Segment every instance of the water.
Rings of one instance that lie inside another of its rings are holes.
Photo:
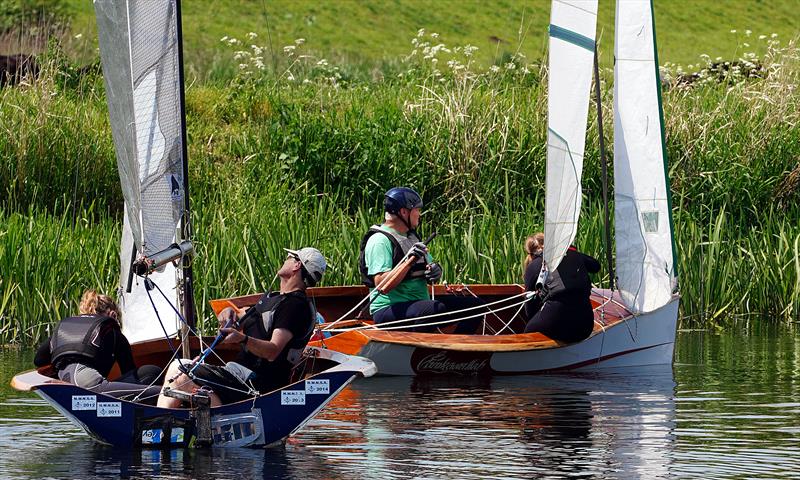
[[[267,450],[236,450],[118,451],[97,445],[37,397],[7,388],[11,375],[30,364],[32,351],[2,350],[0,405],[0,478],[98,478],[143,477],[218,479],[274,478],[529,478],[533,477],[672,478],[800,478],[800,338],[792,331],[769,331],[750,334],[690,332],[679,333],[675,366],[602,374],[514,377],[489,379],[416,380],[409,378],[374,378],[357,382],[283,448]]]

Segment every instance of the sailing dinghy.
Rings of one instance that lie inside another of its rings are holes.
[[[594,289],[591,297],[595,318],[594,330],[589,338],[574,344],[562,344],[537,333],[521,334],[512,332],[523,330],[522,306],[532,295],[518,285],[472,285],[453,293],[440,285],[433,288],[434,297],[459,294],[480,296],[492,311],[484,318],[483,335],[455,335],[398,331],[402,326],[384,323],[377,327],[370,319],[356,318],[370,292],[362,286],[309,289],[319,311],[326,319],[339,319],[322,325],[316,346],[373,359],[381,375],[469,374],[505,375],[663,364],[672,363],[679,301],[676,278],[674,248],[653,14],[651,0],[618,0],[616,14],[614,116],[615,161],[614,165],[617,289]],[[597,0],[553,0],[549,32],[549,79],[545,232],[544,260],[551,270],[556,268],[575,238],[581,204],[581,179],[593,63],[596,67],[596,36]],[[252,305],[259,297],[250,296],[212,301],[212,307],[218,311],[231,304],[240,307]],[[484,317],[483,311],[462,311],[462,318]],[[441,325],[441,320],[431,316],[428,325]]]
[[[121,256],[120,306],[123,312],[123,331],[131,343],[135,363],[165,366],[183,350],[187,359],[199,351],[203,339],[187,335],[194,326],[191,267],[187,259],[193,250],[189,237],[189,210],[180,10],[180,0],[94,0],[112,130],[125,203]],[[186,396],[191,407],[171,409],[154,407],[154,399],[140,395],[118,398],[60,381],[50,366],[16,375],[11,382],[15,389],[36,392],[76,425],[100,442],[120,447],[261,446],[279,443],[304,425],[355,378],[375,374],[373,362],[333,351],[309,347],[296,367],[293,383],[262,395],[250,388],[251,399],[212,408],[203,392]],[[238,348],[225,345],[215,349],[220,361],[232,360]]]

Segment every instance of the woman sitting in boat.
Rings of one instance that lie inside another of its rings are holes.
[[[254,392],[265,393],[287,385],[290,381],[292,369],[312,335],[316,321],[316,312],[306,295],[306,288],[315,286],[321,279],[327,265],[325,258],[316,248],[304,248],[298,251],[285,249],[289,255],[277,273],[280,280],[280,294],[267,293],[239,318],[237,311],[229,307],[219,312],[220,332],[224,336],[223,343],[240,344],[241,350],[235,361],[222,366],[177,360],[171,364],[167,372],[164,387],[191,393],[204,386],[211,389],[211,406],[217,406],[245,399],[252,396]],[[162,392],[158,400],[159,407],[175,408],[180,406],[181,400],[166,395]]]
[[[110,297],[89,289],[83,293],[79,308],[80,315],[66,318],[60,322],[52,336],[39,347],[33,362],[38,368],[51,364],[58,372],[59,379],[93,391],[105,393],[120,398],[138,395],[143,392],[148,384],[155,382],[160,374],[161,369],[153,365],[146,365],[137,370],[129,343],[120,328],[121,313],[115,301]],[[116,362],[122,375],[111,382],[107,378]],[[153,387],[154,391],[143,393],[140,397],[158,394],[158,387]]]
[[[370,312],[376,324],[388,323],[403,319],[419,319],[404,324],[409,325],[439,322],[448,318],[438,317],[430,319],[424,317],[445,312],[460,310],[485,304],[482,300],[472,297],[447,296],[436,300],[431,300],[426,283],[437,283],[442,277],[442,268],[433,262],[427,248],[416,233],[423,204],[421,196],[411,188],[395,187],[386,192],[384,200],[384,224],[372,226],[361,241],[359,266],[364,284],[373,289],[369,293],[375,298],[370,305]],[[482,318],[475,317],[458,322],[454,333],[470,334],[475,332]],[[411,328],[417,331],[430,332],[436,330],[436,326]],[[476,311],[469,311],[466,315],[474,315]],[[398,323],[391,323],[392,328]]]
[[[591,287],[590,273],[597,273],[600,269],[599,261],[590,256],[579,252],[574,246],[570,246],[555,271],[547,272],[542,285],[542,275],[544,239],[544,234],[540,232],[527,238],[525,247],[528,254],[526,259],[524,277],[526,290],[540,293],[526,304],[525,310],[528,320],[524,333],[539,332],[557,341],[570,343],[581,341],[591,335],[594,322],[593,308],[590,301]]]

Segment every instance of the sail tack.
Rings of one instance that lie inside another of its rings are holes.
[[[179,102],[180,89],[178,21],[176,0],[94,0],[99,42],[112,130],[125,205],[125,221],[121,253],[121,304],[124,313],[123,328],[130,341],[162,337],[163,333],[144,290],[141,280],[132,278],[128,272],[133,255],[149,255],[164,249],[175,242],[177,227],[184,210],[182,147],[183,114]],[[175,269],[170,266],[162,272],[151,277],[172,300],[176,297]],[[170,335],[176,331],[174,311],[155,290],[153,297],[161,314]]]
[[[671,216],[664,138],[664,132],[652,5],[650,0],[617,0],[615,36],[614,125],[614,155],[616,262],[619,289],[625,305],[636,313],[650,312],[668,303],[676,284]]]
[[[551,271],[557,267],[566,251],[575,238],[581,205],[581,183],[594,50],[598,0],[553,0],[549,30],[548,128],[547,151],[544,260]]]

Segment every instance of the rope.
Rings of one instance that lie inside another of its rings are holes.
[[[410,320],[416,321],[445,316],[450,316],[478,309],[484,309],[497,304],[510,301],[521,296],[527,296],[522,302],[512,303],[503,307],[495,309],[489,309],[489,312],[497,312],[523,305],[529,301],[533,292],[523,292],[508,298],[503,299],[483,305],[479,305],[451,312],[446,312],[418,317],[401,319],[376,325],[366,325],[349,329],[327,329],[333,332],[356,331],[369,329],[386,330],[391,330],[407,328]],[[453,319],[449,319],[438,322],[424,323],[415,323],[413,327],[437,326],[461,321],[463,320],[485,316],[488,312],[480,312],[476,314],[465,316]],[[397,325],[402,323],[404,325]]]

